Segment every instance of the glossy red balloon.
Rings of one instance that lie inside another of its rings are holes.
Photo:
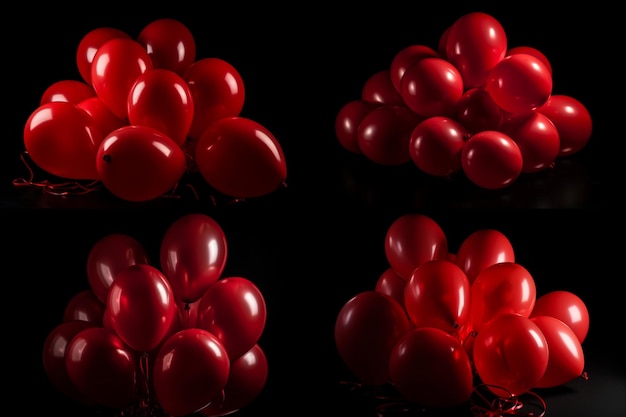
[[[88,398],[95,404],[110,408],[124,409],[137,399],[137,383],[138,373],[136,356],[113,331],[102,327],[91,327],[81,331],[72,338],[66,349],[66,366],[69,377],[75,386]]]
[[[228,380],[221,394],[216,398],[206,407],[199,411],[199,414],[208,417],[215,417],[227,415],[239,410],[247,406],[260,395],[264,388],[268,377],[269,368],[267,358],[261,347],[257,344],[252,347],[249,351],[237,359],[231,362]]]
[[[139,75],[153,69],[153,64],[145,48],[140,43],[130,38],[118,37],[109,40],[102,44],[95,53],[91,67],[91,82],[96,93],[110,110],[118,117],[124,119],[128,119],[128,110],[127,106],[128,96],[132,86]]]
[[[194,116],[189,135],[193,141],[197,141],[206,129],[214,122],[222,118],[240,116],[245,100],[245,87],[241,75],[233,65],[219,58],[210,57],[197,60],[188,67],[183,76],[184,80],[188,83],[194,103]]]
[[[155,267],[145,264],[138,264],[129,266],[117,274],[108,292],[106,308],[110,316],[112,328],[125,343],[137,352],[147,352],[153,349],[162,342],[178,313],[172,289],[165,276]]]
[[[472,302],[470,308],[470,321],[473,329],[480,333],[485,324],[504,314],[517,314],[524,317],[529,317],[535,305],[536,299],[536,287],[534,279],[528,270],[518,263],[510,262],[501,262],[487,267],[480,272],[472,284],[470,294]]]
[[[499,131],[482,131],[473,135],[467,140],[463,149],[461,162],[462,170],[470,181],[481,188],[490,189],[501,189],[511,185],[522,174],[523,160],[521,150],[511,137]]]
[[[378,105],[360,99],[356,99],[348,102],[341,107],[335,119],[335,133],[340,144],[347,150],[355,154],[362,154],[358,142],[358,126],[366,115]]]
[[[446,236],[440,225],[431,218],[422,214],[410,213],[399,217],[391,224],[386,233],[384,244],[385,255],[391,267],[404,279],[409,280],[415,268],[427,261],[437,259],[445,259],[448,251],[448,244]]]
[[[485,83],[485,88],[489,93],[495,103],[508,113],[522,113],[531,111],[545,104],[551,95],[553,84],[551,72],[544,62],[536,56],[525,53],[518,53],[504,57],[490,72]]]
[[[549,355],[547,368],[544,374],[535,385],[536,388],[553,388],[570,382],[577,378],[582,376],[585,364],[585,359],[582,346],[573,330],[566,324],[562,321],[552,316],[535,316],[530,319],[539,327],[547,341]]]
[[[490,71],[504,58],[507,50],[507,35],[501,23],[491,15],[481,12],[473,12],[464,15],[457,19],[448,30],[445,39],[445,58],[457,68],[462,77],[466,89],[483,85]]]
[[[77,320],[61,322],[49,332],[44,342],[42,356],[44,370],[50,382],[61,394],[70,399],[79,403],[90,404],[91,400],[86,397],[75,385],[70,378],[66,366],[66,358],[67,348],[72,339],[81,331],[90,327],[96,327],[92,322]]]
[[[444,259],[438,259],[424,262],[414,270],[405,287],[404,298],[405,308],[412,322],[417,328],[424,327],[433,327],[451,333],[456,331],[468,321],[470,310],[470,283],[465,274],[455,263]]]
[[[275,191],[284,184],[287,174],[287,167],[284,153],[280,143],[272,133],[266,127],[251,119],[240,117],[226,117],[215,122],[208,128],[204,132],[198,141],[195,151],[195,158],[198,169],[205,180],[218,191],[228,196],[238,198],[251,198],[263,196]]]
[[[225,388],[230,372],[230,362],[224,346],[217,337],[204,329],[190,328],[179,331],[166,340],[159,350],[154,363],[153,378],[156,399],[164,411],[173,417],[180,417],[192,414],[207,406]]]
[[[40,99],[40,105],[50,102],[64,101],[77,104],[85,99],[96,96],[95,92],[91,86],[85,82],[71,79],[65,79],[53,83],[45,90]]]
[[[499,130],[500,126],[504,119],[504,112],[493,100],[490,95],[484,88],[479,87],[475,87],[466,90],[463,95],[458,101],[456,111],[455,117],[458,122],[464,126],[468,133],[472,134],[487,130]]]
[[[334,334],[336,347],[342,361],[360,382],[367,385],[379,386],[389,381],[389,360],[396,342],[412,327],[403,307],[392,297],[377,291],[366,291],[357,294],[345,303],[340,310],[335,323]]]
[[[548,117],[538,112],[525,113],[510,115],[499,129],[513,139],[519,147],[522,154],[523,162],[522,173],[532,173],[544,170],[552,166],[557,158],[560,148],[560,142],[559,133],[556,127]]]
[[[195,39],[190,29],[180,21],[172,18],[160,18],[150,22],[142,29],[137,37],[137,41],[144,46],[153,64],[154,68],[165,69],[172,71],[181,77],[186,70],[196,59],[196,44]]]
[[[389,363],[390,381],[405,399],[428,408],[442,408],[462,405],[468,401],[473,392],[473,376],[470,359],[459,340],[443,330],[436,328],[425,327],[410,330],[395,345],[391,354]]]
[[[125,32],[117,28],[109,27],[98,27],[88,32],[79,42],[76,52],[76,62],[78,70],[82,78],[88,85],[92,86],[91,71],[91,66],[96,53],[102,44],[109,40],[116,38],[123,38],[130,39],[130,36]]]
[[[473,345],[473,359],[475,368],[479,378],[494,394],[502,398],[507,398],[524,394],[535,387],[547,369],[549,358],[549,349],[547,341],[539,326],[529,318],[516,314],[502,314],[495,318],[480,329],[475,338]]]
[[[375,291],[381,292],[390,296],[396,300],[400,305],[404,306],[404,294],[407,280],[400,276],[393,268],[389,267],[380,275],[375,285]]]
[[[96,154],[96,163],[99,176],[106,189],[116,196],[124,200],[138,202],[151,200],[161,196],[175,187],[186,171],[186,159],[182,148],[168,136],[152,127],[128,125],[111,132],[101,143]]]
[[[586,338],[589,330],[590,320],[589,312],[587,306],[579,296],[569,291],[561,290],[553,290],[538,297],[530,317],[541,316],[549,316],[554,317],[562,321],[570,327],[576,335],[581,345]]]
[[[377,164],[389,166],[395,166],[404,164],[410,161],[409,147],[410,135],[415,126],[423,119],[404,106],[380,105],[368,112],[362,119],[357,130],[357,144],[363,155],[371,161]]]
[[[465,273],[471,283],[473,283],[478,274],[487,267],[497,263],[506,262],[515,262],[515,253],[511,242],[505,234],[498,230],[486,228],[477,230],[468,235],[461,243],[457,252],[455,261]]]
[[[399,92],[395,88],[392,82],[390,74],[390,70],[386,69],[374,73],[367,79],[363,86],[360,98],[365,101],[376,104],[398,105],[403,106],[404,102]]]
[[[465,141],[469,136],[465,127],[453,118],[442,116],[434,116],[426,119],[418,124],[411,133],[409,144],[409,153],[414,164],[422,171],[432,176],[445,177],[461,171],[461,156]]]
[[[401,81],[407,69],[421,59],[429,57],[440,57],[437,51],[428,46],[419,44],[412,44],[400,50],[392,59],[389,70],[389,74],[392,84],[399,94],[401,90]]]
[[[223,230],[217,221],[208,215],[201,213],[190,213],[179,218],[168,227],[161,241],[159,257],[161,269],[173,288],[174,294],[178,303],[192,303],[198,301],[210,286],[220,278],[225,266],[228,255],[227,239]]]
[[[576,153],[586,146],[591,137],[592,131],[592,119],[588,109],[578,100],[570,96],[564,95],[551,95],[545,103],[536,110],[549,118],[555,125],[559,134],[560,146],[558,156],[567,156]]]
[[[176,72],[166,69],[157,68],[139,75],[132,86],[128,96],[128,119],[131,125],[150,126],[164,133],[181,147],[187,139],[193,118],[194,110],[194,104],[188,84]]]
[[[93,119],[95,123],[99,128],[101,133],[101,137],[103,138],[110,134],[113,131],[121,127],[128,125],[129,123],[127,119],[122,119],[115,115],[104,103],[99,97],[95,96],[84,99],[76,105],[89,114]]]
[[[62,102],[50,102],[40,106],[32,112],[28,118],[24,128],[23,137],[25,148],[33,162],[40,168],[50,174],[60,177],[77,180],[96,180],[100,178],[96,168],[96,157],[97,149],[104,137],[93,119],[85,112],[72,103],[60,101]]]
[[[535,56],[541,60],[546,66],[552,75],[552,66],[549,60],[545,54],[536,48],[526,45],[522,45],[515,47],[509,48],[506,54],[507,56],[519,53],[524,53]]]
[[[97,326],[102,326],[105,307],[105,305],[95,294],[91,289],[79,291],[66,304],[63,315],[63,321],[73,321],[77,320],[90,322]]]
[[[461,75],[456,67],[446,60],[438,57],[422,58],[406,70],[402,78],[400,86],[400,93],[407,107],[416,113],[424,117],[443,116],[453,117],[456,113],[457,104],[463,94],[465,89]]]
[[[265,326],[267,315],[267,309],[263,295],[258,287],[248,279],[236,276],[231,276],[219,280],[208,288],[199,301],[197,323],[197,327],[207,330],[218,337],[222,342],[231,361],[236,360],[248,351],[259,341]]]

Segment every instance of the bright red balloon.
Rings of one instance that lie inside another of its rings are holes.
[[[455,119],[464,126],[468,133],[472,134],[487,130],[499,130],[500,126],[504,119],[504,112],[493,100],[490,95],[484,88],[479,87],[475,87],[466,90],[463,95],[458,101],[456,110]]]
[[[491,70],[485,83],[485,88],[489,93],[495,103],[508,113],[522,113],[531,111],[546,103],[552,93],[553,82],[550,70],[540,58],[526,53],[517,53],[505,57]]]
[[[186,159],[182,148],[168,136],[160,131],[148,126],[127,125],[112,132],[101,142],[95,159],[99,176],[106,189],[116,196],[124,200],[138,202],[151,200],[161,196],[175,187],[182,177],[186,170]]]
[[[530,317],[541,316],[550,316],[561,320],[571,328],[576,335],[579,342],[583,343],[588,333],[590,322],[589,312],[587,306],[579,296],[569,291],[559,290],[554,290],[538,297]]]
[[[96,125],[100,128],[101,136],[103,138],[110,134],[113,131],[121,127],[128,125],[129,123],[127,119],[122,119],[115,115],[104,103],[99,97],[95,96],[84,99],[76,105],[89,114],[93,119]]]
[[[567,156],[578,152],[589,142],[592,132],[592,119],[588,109],[578,100],[570,96],[562,95],[551,95],[545,103],[536,110],[548,117],[555,125],[559,134],[560,143],[559,156]]]
[[[80,291],[73,296],[68,302],[65,307],[63,315],[63,321],[76,321],[74,320],[87,321],[97,326],[102,326],[105,308],[105,304],[100,300],[91,289]]]
[[[465,141],[469,135],[464,126],[454,119],[443,116],[434,116],[426,119],[418,124],[413,130],[410,136],[409,151],[412,161],[422,171],[430,175],[441,177],[449,176],[461,170],[461,156]]]
[[[545,54],[539,50],[537,48],[525,45],[521,45],[513,48],[509,48],[506,54],[507,56],[519,53],[524,53],[535,56],[541,60],[546,66],[552,75],[552,68],[551,64],[549,60]]]
[[[511,242],[505,234],[498,230],[486,228],[477,230],[468,235],[461,243],[457,252],[455,261],[465,273],[472,284],[478,274],[487,267],[497,263],[506,262],[515,262],[515,253]]]
[[[400,276],[393,268],[389,267],[380,275],[375,285],[375,291],[381,292],[390,296],[400,303],[404,307],[404,294],[407,280]]]
[[[461,75],[456,67],[446,60],[438,57],[430,57],[421,59],[406,70],[402,78],[400,86],[400,93],[407,107],[423,117],[444,116],[455,117],[457,104],[463,94],[465,89]]]
[[[390,64],[389,73],[392,84],[399,94],[401,90],[401,81],[407,69],[421,59],[429,57],[440,57],[437,51],[428,46],[419,44],[412,44],[400,50],[393,58]]]
[[[415,268],[427,261],[437,259],[445,259],[448,251],[448,244],[446,236],[440,225],[431,218],[422,214],[410,213],[398,217],[389,227],[386,233],[384,244],[385,255],[391,267],[404,279],[409,280]]]
[[[155,267],[145,264],[138,264],[129,266],[117,274],[108,292],[106,308],[110,316],[112,328],[125,343],[137,352],[147,352],[153,349],[162,342],[178,313],[172,289],[165,276]]]
[[[468,321],[470,310],[470,283],[465,274],[455,263],[444,259],[438,259],[425,262],[415,269],[405,286],[404,299],[404,305],[408,315],[415,327],[433,327],[451,333],[456,331]]]
[[[389,363],[390,381],[405,399],[428,408],[435,408],[459,406],[467,402],[473,392],[473,376],[470,359],[459,340],[443,330],[436,328],[424,327],[410,330],[396,343],[391,354]]]
[[[549,349],[547,341],[539,326],[529,318],[516,314],[503,314],[498,316],[484,326],[478,331],[473,344],[473,359],[475,368],[479,378],[494,394],[502,398],[507,398],[524,394],[535,387],[547,369],[549,358]]]
[[[88,398],[95,404],[110,408],[124,409],[137,399],[138,393],[136,384],[138,376],[137,358],[132,350],[111,330],[103,327],[90,327],[81,331],[73,337],[67,346],[65,355],[67,372],[74,385]]]
[[[88,85],[92,86],[91,71],[92,63],[97,51],[106,41],[116,38],[123,38],[130,39],[130,36],[125,32],[117,28],[109,27],[98,27],[88,32],[79,42],[76,52],[76,62],[78,70],[82,78]]]
[[[142,28],[136,40],[146,49],[152,61],[154,68],[165,69],[172,71],[181,77],[186,70],[196,59],[196,44],[195,39],[190,29],[180,21],[172,18],[161,18],[152,21]]]
[[[456,67],[461,75],[466,89],[483,85],[489,73],[505,56],[507,49],[507,35],[501,23],[494,17],[482,12],[472,12],[459,17],[450,27],[445,36],[445,58]]]
[[[107,41],[101,45],[95,53],[91,67],[91,82],[96,93],[113,113],[118,117],[124,119],[128,119],[128,110],[127,106],[128,96],[132,86],[139,75],[153,69],[153,64],[145,48],[138,42],[130,38],[117,37]]]
[[[543,375],[535,385],[536,388],[553,388],[570,382],[583,374],[585,363],[585,359],[582,346],[573,330],[566,324],[562,321],[554,317],[548,316],[536,316],[530,318],[540,329],[546,339],[549,353],[547,369]]]
[[[128,235],[119,233],[112,233],[100,238],[92,247],[88,255],[86,269],[87,276],[90,287],[96,297],[104,304],[106,305],[108,289],[118,273],[130,265],[141,264],[149,264],[149,258],[146,249],[134,238]]]
[[[159,350],[154,363],[153,378],[156,399],[164,411],[173,417],[180,417],[189,415],[199,411],[205,407],[225,388],[230,372],[230,362],[224,346],[216,336],[204,329],[190,328],[179,331],[166,340]]]
[[[490,189],[502,189],[512,184],[522,174],[523,160],[521,150],[511,137],[499,131],[482,131],[472,135],[466,142],[462,154],[462,170],[470,181],[481,188]]]
[[[198,301],[210,286],[220,278],[225,266],[228,254],[228,247],[225,233],[217,221],[210,216],[200,213],[190,213],[179,218],[168,227],[161,241],[159,257],[161,269],[171,285],[178,303],[192,303]]]
[[[265,326],[267,315],[267,309],[263,295],[258,287],[248,279],[236,276],[231,276],[219,280],[210,286],[199,300],[197,322],[196,326],[209,331],[221,340],[231,361],[236,360],[248,351],[259,341]]]
[[[207,128],[198,141],[195,151],[195,160],[202,177],[216,190],[228,196],[236,198],[253,198],[263,196],[275,191],[284,184],[287,174],[287,167],[284,153],[279,141],[266,127],[253,120],[242,117],[224,117]]]
[[[392,82],[390,74],[390,70],[386,69],[374,73],[367,79],[363,86],[361,93],[361,100],[371,103],[377,104],[396,105],[403,106],[404,102],[399,92],[395,88]]]
[[[103,139],[102,133],[92,118],[85,112],[72,103],[60,101],[61,102],[50,102],[40,106],[31,113],[26,122],[23,133],[24,144],[29,156],[38,167],[50,174],[64,178],[78,180],[96,180],[100,178],[96,168],[96,155],[98,147]]]
[[[194,115],[189,134],[192,141],[198,141],[205,130],[214,122],[222,118],[240,116],[245,100],[245,88],[241,75],[233,65],[219,58],[210,57],[197,60],[190,65],[183,75],[184,80],[188,83],[194,103]]]
[[[358,127],[363,119],[377,104],[372,103],[359,99],[348,102],[341,107],[335,119],[335,132],[339,142],[345,149],[355,154],[362,154],[358,142]]]
[[[403,307],[392,297],[377,291],[366,291],[357,294],[345,303],[340,310],[335,323],[334,333],[335,343],[340,357],[348,368],[361,383],[368,385],[379,386],[389,381],[389,360],[393,349],[397,342],[411,327],[410,321]]]
[[[95,92],[91,86],[85,82],[71,79],[65,79],[53,83],[45,90],[40,99],[40,105],[50,102],[64,101],[76,104],[88,98],[97,96]]]

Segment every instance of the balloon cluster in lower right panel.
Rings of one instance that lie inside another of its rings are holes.
[[[411,213],[400,216],[387,229],[384,245],[388,266],[371,289],[357,293],[342,306],[335,321],[334,338],[339,356],[361,386],[383,391],[391,388],[393,401],[382,402],[381,407],[402,404],[433,410],[468,406],[473,415],[507,415],[532,406],[541,410],[529,415],[543,415],[547,407],[535,390],[560,386],[580,377],[586,378],[583,344],[589,328],[589,311],[580,297],[568,290],[555,290],[538,295],[532,273],[516,261],[512,243],[505,234],[495,229],[478,229],[464,238],[455,254],[449,250],[447,237],[440,225],[427,215]]]

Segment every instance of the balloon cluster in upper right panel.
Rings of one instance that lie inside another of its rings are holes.
[[[335,132],[340,144],[350,152],[361,155],[377,164],[390,166],[411,163],[430,176],[448,177],[462,172],[477,187],[488,189],[500,189],[509,186],[523,174],[532,174],[552,168],[558,159],[578,152],[586,146],[592,135],[592,118],[586,106],[572,95],[554,94],[552,67],[548,58],[539,50],[531,46],[508,47],[507,35],[503,26],[495,17],[483,12],[473,12],[461,16],[442,32],[437,47],[420,44],[411,44],[397,52],[387,68],[373,74],[365,81],[359,97],[344,104],[335,118]]]

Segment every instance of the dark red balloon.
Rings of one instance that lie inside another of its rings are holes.
[[[65,79],[53,83],[45,90],[40,99],[40,105],[50,102],[64,101],[76,104],[88,98],[97,96],[95,92],[91,86],[85,82],[71,79]]]
[[[471,283],[473,283],[479,273],[487,267],[497,263],[506,262],[515,262],[515,253],[511,242],[505,234],[498,230],[486,228],[477,230],[468,235],[461,243],[457,252],[455,261],[465,273]]]
[[[377,104],[398,105],[403,106],[404,102],[399,92],[394,87],[390,74],[390,70],[387,69],[376,72],[367,79],[363,86],[360,98],[367,102]]]
[[[389,267],[380,275],[375,285],[375,290],[388,295],[395,299],[400,304],[404,307],[404,294],[407,280],[400,276],[393,268]]]
[[[476,87],[466,90],[458,102],[455,116],[456,120],[466,128],[468,133],[472,134],[487,130],[499,130],[504,118],[504,112],[493,100],[490,95],[484,88]]]
[[[186,70],[196,59],[196,44],[195,39],[190,29],[180,21],[172,18],[160,18],[152,21],[142,28],[137,37],[137,41],[144,46],[153,64],[154,68],[165,69],[172,71],[181,77]]]
[[[394,56],[390,65],[389,73],[392,84],[399,94],[401,90],[401,81],[407,69],[421,59],[429,57],[440,57],[437,51],[428,46],[419,44],[412,44],[402,49]]]
[[[125,38],[130,39],[130,36],[125,32],[117,28],[109,27],[98,27],[88,32],[79,42],[76,52],[76,62],[78,70],[82,78],[87,84],[92,85],[91,72],[91,66],[96,53],[102,44],[109,40],[116,38]]]
[[[554,124],[559,134],[560,146],[558,156],[566,156],[574,154],[578,152],[587,145],[591,137],[592,131],[592,118],[587,108],[578,100],[570,96],[562,95],[551,95],[545,103],[536,110],[548,117]]]
[[[97,326],[102,326],[105,308],[105,304],[100,300],[91,289],[80,291],[73,296],[68,302],[65,307],[63,317],[63,321],[76,321],[74,320],[87,321]]]
[[[359,99],[348,102],[341,107],[335,119],[335,133],[340,144],[347,150],[355,154],[362,154],[358,142],[358,127],[362,120],[371,110],[377,106],[376,104]]]
[[[121,127],[128,125],[129,123],[127,119],[122,119],[115,115],[104,103],[99,97],[95,96],[84,99],[76,105],[89,114],[93,119],[96,125],[100,128],[101,136],[103,138],[110,134],[113,131]]]
[[[589,311],[583,300],[577,295],[569,291],[561,290],[555,290],[544,294],[537,298],[536,302],[530,317],[540,316],[544,315],[554,317],[562,321],[572,329],[581,344],[586,338],[589,330],[590,320]]]
[[[512,55],[518,53],[524,53],[532,55],[540,59],[546,66],[552,75],[552,68],[551,64],[549,60],[545,54],[539,50],[537,48],[525,45],[509,48],[506,55]]]
[[[426,119],[418,124],[413,130],[410,136],[409,151],[413,163],[422,171],[433,176],[443,177],[451,175],[461,170],[461,156],[465,141],[469,136],[465,127],[453,118],[442,116],[434,116]]]

